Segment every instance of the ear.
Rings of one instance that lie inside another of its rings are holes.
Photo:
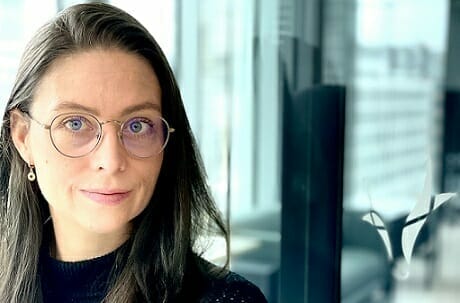
[[[33,164],[33,159],[32,161],[31,156],[28,138],[29,132],[29,122],[22,112],[17,109],[15,109],[10,112],[10,123],[11,135],[14,145],[18,151],[20,155],[25,162],[29,164]]]

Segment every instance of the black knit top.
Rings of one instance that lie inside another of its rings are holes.
[[[116,252],[112,252],[104,256],[85,261],[73,262],[67,262],[59,261],[49,256],[49,254],[41,253],[39,270],[43,299],[43,303],[68,303],[72,302],[85,303],[100,303],[107,293],[109,288],[109,281],[116,256]],[[198,300],[180,300],[189,303],[209,303],[214,302],[223,303],[227,302],[236,303],[265,303],[267,302],[263,295],[257,287],[242,277],[230,271],[224,278],[209,280],[205,280],[198,278],[197,281],[206,281],[205,285],[197,285],[197,289],[202,289]]]

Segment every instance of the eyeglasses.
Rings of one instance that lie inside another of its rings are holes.
[[[112,122],[119,125],[118,138],[129,154],[141,158],[147,158],[161,153],[168,142],[170,134],[176,130],[170,127],[166,120],[162,117],[153,115],[149,116],[133,117],[123,122],[116,120],[99,121],[94,115],[86,113],[66,113],[57,115],[49,125],[40,122],[31,116],[30,113],[24,112],[28,117],[35,122],[40,125],[49,132],[52,143],[58,152],[70,158],[78,158],[87,155],[93,151],[101,141],[102,135],[102,126]]]

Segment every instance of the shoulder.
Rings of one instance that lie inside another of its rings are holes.
[[[267,301],[258,287],[241,276],[233,272],[230,271],[222,277],[212,279],[206,288],[201,298],[200,303],[204,303],[219,302],[223,303],[227,302],[238,303],[267,303]]]

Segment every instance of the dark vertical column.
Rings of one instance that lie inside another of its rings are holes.
[[[460,55],[460,1],[450,0],[450,12],[448,38],[448,47],[446,65],[446,87],[444,105],[444,127],[443,142],[442,165],[441,192],[456,192],[460,191],[460,142],[459,138],[460,128],[460,70],[457,68],[460,61],[459,53]]]
[[[343,167],[343,150],[345,103],[345,89],[340,86],[322,86],[322,43],[323,1],[311,0],[293,0],[282,2],[281,16],[293,16],[294,20],[283,19],[280,23],[293,31],[280,39],[280,60],[282,116],[282,180],[280,302],[287,303],[325,303],[340,302],[340,273]],[[291,8],[296,11],[292,12],[286,8]]]
[[[456,192],[460,191],[460,142],[459,138],[460,130],[460,90],[448,90],[445,92],[444,109],[444,125],[442,171],[442,192]]]
[[[340,268],[343,156],[343,143],[345,104],[345,88],[337,86],[316,86],[291,96],[286,92],[283,97],[283,121],[282,195],[281,302],[318,302],[325,303],[340,302]]]

